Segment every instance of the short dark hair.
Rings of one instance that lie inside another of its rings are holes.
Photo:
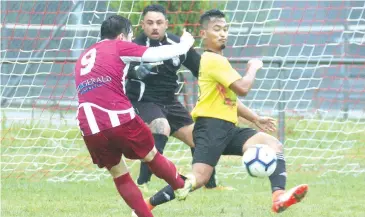
[[[201,15],[199,22],[201,27],[205,27],[207,23],[212,19],[210,18],[225,18],[225,14],[221,11],[217,9],[212,9],[205,12],[205,13]]]
[[[143,9],[142,17],[143,16],[144,16],[149,12],[158,12],[162,13],[165,17],[166,19],[166,10],[162,5],[156,4],[152,4],[148,6]]]
[[[122,33],[126,35],[128,35],[132,30],[132,26],[130,20],[122,16],[118,15],[113,15],[104,20],[101,26],[101,31],[100,33],[102,41],[104,39],[114,39],[119,35]]]

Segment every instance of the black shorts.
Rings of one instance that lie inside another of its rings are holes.
[[[195,150],[193,158],[193,163],[204,163],[214,167],[216,166],[222,154],[223,155],[236,155],[243,156],[242,148],[244,143],[250,138],[258,132],[251,128],[242,128],[236,127],[233,123],[219,119],[205,117],[201,117],[196,120],[193,132],[193,137],[195,145]]]
[[[171,135],[178,130],[183,127],[194,123],[190,114],[184,106],[178,101],[174,100],[171,104],[162,104],[150,102],[132,102],[134,108],[137,114],[142,118],[145,123],[150,124],[154,120],[158,118],[163,118],[167,119],[171,129],[170,134]]]

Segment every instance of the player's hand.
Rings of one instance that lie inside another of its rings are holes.
[[[276,130],[276,120],[270,117],[259,117],[254,123],[257,127],[265,132],[275,132]]]
[[[183,30],[183,34],[180,39],[180,40],[182,43],[186,43],[188,45],[186,46],[192,47],[195,41],[194,37],[188,32],[187,32],[185,28]]]
[[[135,70],[134,77],[139,80],[143,80],[145,78],[150,75],[154,75],[157,73],[151,72],[151,69],[154,67],[150,64],[142,64],[134,67]]]
[[[251,68],[255,69],[256,71],[262,68],[263,66],[263,62],[261,60],[257,59],[252,59],[248,61],[247,66],[248,69]]]

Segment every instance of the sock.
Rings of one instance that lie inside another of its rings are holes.
[[[195,148],[191,148],[190,147],[192,156],[194,156]]]
[[[213,172],[208,182],[205,186],[207,188],[213,188],[217,187],[217,185],[215,177],[215,169],[214,167]],[[191,148],[191,152],[192,156],[194,156],[195,148]]]
[[[152,173],[147,165],[143,162],[141,162],[140,169],[140,171],[139,176],[137,180],[137,184],[140,185],[144,184],[150,181],[152,174]]]
[[[124,200],[130,208],[134,210],[134,211],[138,216],[149,217],[153,217],[152,213],[151,212],[144,201],[142,194],[136,185],[133,181],[129,173],[128,173],[114,179],[115,185],[119,193]]]
[[[175,199],[175,196],[173,188],[169,185],[166,186],[150,198],[149,201],[152,206],[157,206],[165,203]]]
[[[175,199],[175,196],[173,188],[169,185],[166,186],[150,198],[149,201],[152,206],[157,206],[165,203]],[[187,178],[181,175],[180,175],[183,180],[184,180]]]
[[[152,174],[152,173],[146,163],[142,162],[141,161],[140,169],[139,178],[138,176],[137,182],[140,186],[141,185],[150,181]],[[168,138],[166,135],[160,134],[153,134],[155,145],[159,153],[163,154],[163,151],[168,140]]]
[[[159,153],[163,154],[164,149],[168,140],[168,137],[166,135],[162,134],[153,134],[154,139],[156,148],[157,149]]]
[[[277,166],[274,172],[269,178],[270,179],[272,192],[274,192],[278,190],[285,190],[286,182],[286,166],[283,153],[277,153]]]
[[[152,161],[147,163],[152,172],[159,178],[163,179],[175,190],[184,186],[184,181],[178,174],[175,165],[170,161],[159,153],[157,153]]]
[[[213,188],[217,187],[217,185],[215,177],[215,168],[214,168],[211,176],[209,180],[205,186],[207,188]]]

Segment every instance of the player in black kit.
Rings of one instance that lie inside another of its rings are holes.
[[[182,65],[189,69],[196,78],[198,76],[200,60],[200,55],[192,48],[184,55],[178,56],[166,61],[155,63],[139,63],[131,64],[129,69],[127,87],[126,85],[127,95],[132,102],[137,114],[147,123],[151,130],[154,137],[156,149],[162,154],[170,135],[182,141],[192,148],[192,154],[194,151],[194,145],[192,136],[192,132],[194,124],[190,114],[187,110],[176,98],[175,91],[178,86],[177,82],[178,78],[177,72]],[[143,31],[133,42],[150,47],[178,43],[180,39],[176,35],[166,32],[168,25],[165,8],[160,5],[154,4],[146,7],[143,11],[143,19],[141,23]],[[146,164],[141,161],[140,173],[137,182],[140,187],[143,191],[148,191],[147,183],[149,182],[152,174]],[[206,187],[209,188],[217,188],[214,172]],[[219,189],[224,189],[220,185]]]

